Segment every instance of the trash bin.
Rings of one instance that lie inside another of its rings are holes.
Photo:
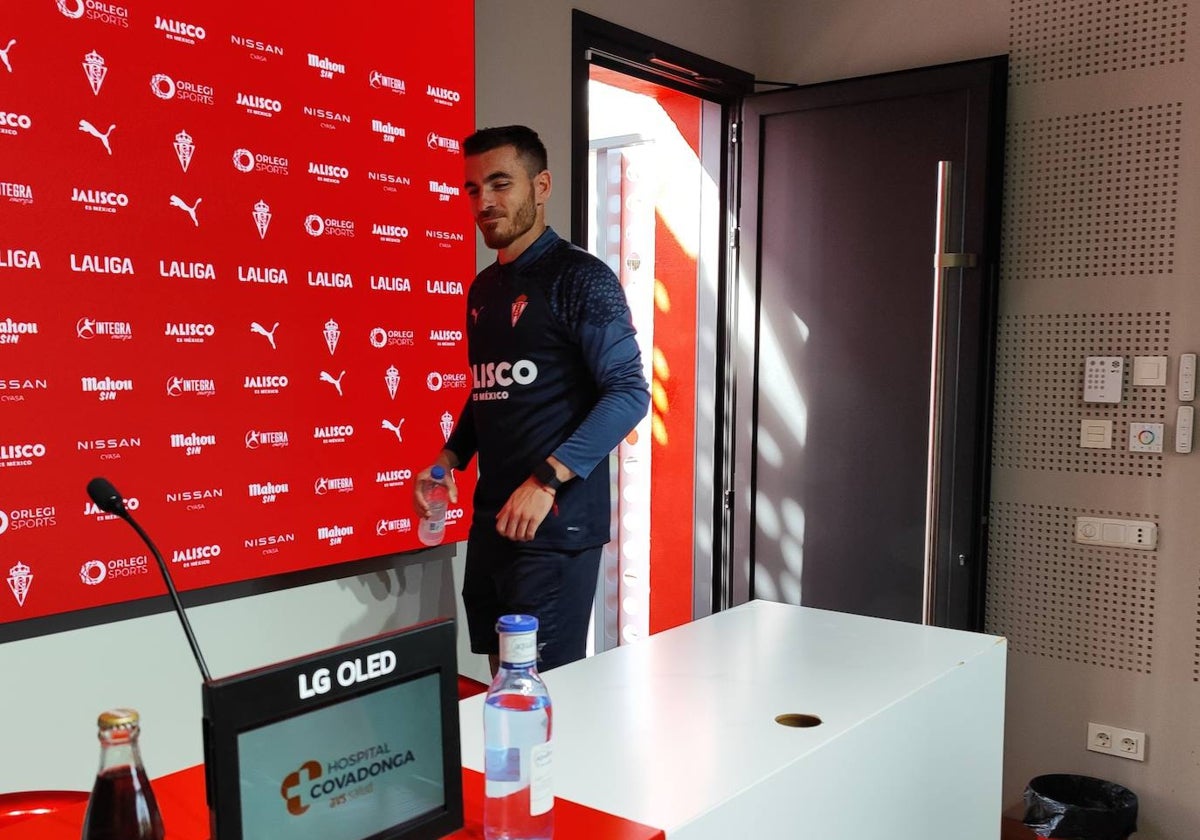
[[[1041,838],[1069,838],[1073,840],[1124,840],[1137,830],[1138,799],[1135,794],[1119,784],[1087,776],[1070,774],[1049,774],[1035,777],[1029,782],[1024,794],[1026,813],[1023,822]]]

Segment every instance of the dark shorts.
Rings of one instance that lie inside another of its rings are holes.
[[[472,652],[483,654],[498,654],[498,640],[494,626],[501,615],[518,613],[538,617],[539,670],[545,670],[583,658],[602,551],[600,546],[579,550],[534,548],[493,534],[472,533],[468,546],[462,595],[467,619]]]

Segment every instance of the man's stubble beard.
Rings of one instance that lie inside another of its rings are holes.
[[[536,221],[536,205],[532,189],[527,201],[518,208],[506,232],[501,227],[493,228],[490,232],[481,229],[486,245],[493,250],[500,250],[509,246],[533,227]]]

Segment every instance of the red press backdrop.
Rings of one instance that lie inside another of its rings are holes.
[[[0,26],[0,474],[0,624],[162,594],[163,584],[132,529],[95,511],[83,489],[93,475],[110,477],[160,546],[181,590],[195,589],[418,548],[410,479],[439,448],[470,384],[462,338],[464,290],[474,271],[474,235],[461,191],[461,141],[474,123],[472,1],[352,3],[27,0],[8,4]],[[469,511],[452,509],[447,539],[464,538]]]

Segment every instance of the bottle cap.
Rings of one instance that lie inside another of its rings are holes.
[[[520,614],[500,616],[495,629],[499,633],[521,633],[534,632],[538,630],[538,620],[535,616]]]
[[[439,481],[445,478],[445,469],[439,465],[434,465],[431,469],[430,473],[432,478]]]
[[[102,712],[98,718],[98,727],[102,730],[107,730],[119,728],[126,728],[139,725],[140,717],[138,711],[127,708],[118,708]]]

